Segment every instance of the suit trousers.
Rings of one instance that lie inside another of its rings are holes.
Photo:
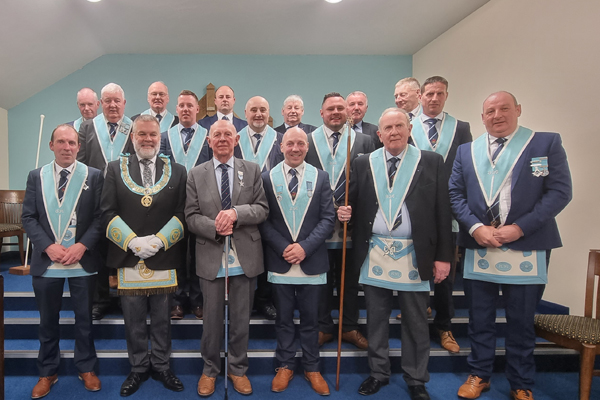
[[[248,357],[247,353],[249,334],[249,324],[256,282],[256,277],[250,278],[244,275],[229,276],[229,332],[228,353],[229,373],[238,376],[245,375],[248,368]],[[200,286],[203,294],[204,306],[203,331],[201,341],[201,350],[204,363],[203,373],[210,377],[216,377],[221,371],[220,349],[224,338],[224,312],[225,278],[217,278],[211,281],[200,278]]]
[[[109,278],[112,268],[100,268],[97,275],[96,282],[96,286],[93,298],[93,304],[103,307],[109,307],[111,304],[110,293]],[[108,248],[108,239],[104,238],[100,238],[97,247],[102,258],[102,265],[105,265]]]
[[[59,322],[65,278],[50,278],[38,276],[32,276],[32,283],[37,304],[40,314],[39,336],[40,346],[37,363],[40,377],[55,375],[58,371],[60,360],[59,338],[60,334]],[[95,347],[92,334],[92,326],[91,309],[96,280],[96,275],[67,278],[75,315],[75,337],[74,362],[77,369],[80,373],[91,372],[97,368],[97,360]]]
[[[130,296],[124,295],[120,296],[125,325],[127,347],[131,371],[140,373],[152,370],[159,372],[169,369],[169,363],[171,351],[170,293],[145,296]],[[147,321],[148,310],[151,318],[149,330],[152,354],[148,355],[148,332]]]
[[[199,278],[196,274],[196,268],[195,259],[196,255],[195,251],[196,235],[190,233],[188,238],[186,238],[187,244],[186,261],[176,269],[178,285],[177,291],[172,294],[173,301],[172,305],[175,306],[189,307],[194,308],[203,306],[202,294],[200,289]]]
[[[452,318],[455,316],[455,311],[453,297],[454,277],[458,267],[458,263],[451,262],[452,268],[448,277],[438,284],[431,283],[434,285],[433,307],[436,311],[434,319],[434,327],[441,331],[450,331]],[[456,245],[457,233],[453,231],[453,248]],[[464,259],[464,247],[461,251],[463,256],[459,259],[461,263]]]
[[[403,378],[409,386],[422,385],[429,381],[428,365],[430,350],[429,330],[426,310],[429,292],[418,292],[398,291],[398,298],[402,312],[401,336],[402,348],[401,366],[404,372]],[[367,314],[368,352],[368,360],[372,377],[382,382],[389,382],[391,371],[389,356],[389,319],[392,311],[393,291],[369,285],[364,285]]]
[[[319,357],[318,334],[319,333],[318,314],[319,297],[324,285],[307,285],[273,284],[274,301],[277,309],[276,330],[277,343],[276,356],[279,368],[286,366],[293,371],[295,364],[295,358],[297,347],[295,343],[295,327],[293,319],[296,305],[299,311],[300,317],[299,333],[302,352],[302,366],[306,372],[320,372]]]

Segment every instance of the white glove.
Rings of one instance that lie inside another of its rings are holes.
[[[155,235],[151,235],[153,236],[148,240],[148,244],[154,248],[156,248],[158,252],[158,250],[164,247],[164,245],[163,241],[156,236]]]
[[[128,246],[133,252],[135,256],[140,258],[143,260],[153,256],[157,253],[159,249],[152,246],[147,242],[155,235],[148,235],[150,236],[138,237],[131,240]]]

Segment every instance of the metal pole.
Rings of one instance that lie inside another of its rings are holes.
[[[229,318],[228,314],[229,300],[229,281],[228,283],[229,276],[228,272],[230,245],[230,237],[229,235],[225,237],[225,300],[225,333],[224,348],[225,370],[225,374],[224,385],[225,393],[224,398],[227,400],[228,398],[228,328]]]

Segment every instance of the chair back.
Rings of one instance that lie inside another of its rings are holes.
[[[587,277],[586,281],[585,302],[585,307],[584,316],[586,317],[600,319],[600,250],[596,249],[592,249],[589,253]],[[598,281],[597,283],[596,277],[598,277]],[[594,299],[594,293],[595,295],[595,302]]]
[[[0,223],[7,224],[22,225],[21,216],[22,218],[23,202],[25,194],[25,190],[0,190]]]

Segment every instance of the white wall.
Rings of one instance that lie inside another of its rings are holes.
[[[544,299],[570,306],[573,313],[583,313],[585,273],[589,248],[600,248],[599,174],[598,153],[600,146],[599,124],[600,56],[598,50],[600,1],[569,2],[562,0],[492,0],[419,51],[413,58],[414,76],[421,80],[433,75],[441,75],[449,79],[449,97],[446,110],[460,119],[470,122],[474,136],[479,136],[485,130],[481,122],[481,106],[486,96],[498,90],[506,90],[515,94],[522,107],[521,124],[535,130],[560,132],[568,155],[574,187],[574,199],[557,218],[563,241],[564,247],[553,251],[549,269],[549,280]]]
[[[9,174],[8,145],[8,117],[7,110],[0,108],[0,190],[9,189]]]

